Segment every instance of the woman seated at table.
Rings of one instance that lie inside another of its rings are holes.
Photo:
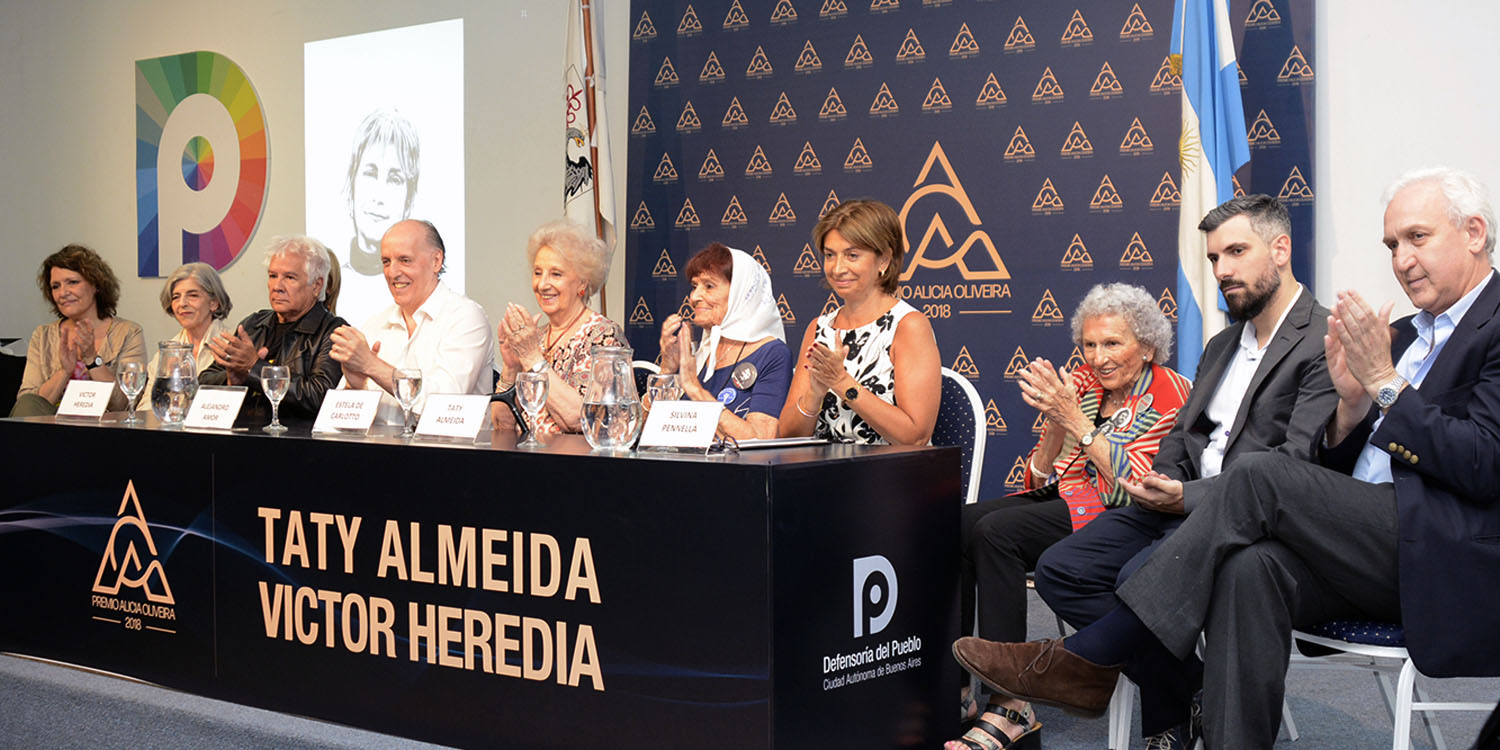
[[[801,343],[800,356],[779,421],[780,437],[813,435],[834,441],[870,444],[927,445],[934,429],[941,393],[940,358],[932,328],[925,316],[896,295],[904,250],[902,227],[896,214],[888,205],[872,200],[850,200],[829,211],[813,230],[814,245],[821,253],[825,283],[840,297],[843,304],[809,325]]]
[[[978,636],[1003,641],[1026,641],[1027,602],[1025,576],[1045,550],[1110,507],[1128,504],[1130,498],[1115,480],[1123,475],[1136,479],[1149,470],[1162,438],[1170,430],[1190,391],[1190,381],[1160,364],[1169,357],[1173,328],[1150,294],[1140,287],[1117,283],[1097,285],[1088,292],[1072,317],[1072,337],[1086,363],[1067,374],[1040,357],[1018,373],[1022,399],[1046,418],[1040,439],[1026,457],[1025,496],[1009,496],[964,506],[961,530],[961,624],[974,623],[977,584]],[[982,748],[1003,734],[1011,740],[1038,730],[1028,703],[995,695],[965,739],[946,743],[947,750]],[[960,694],[963,716],[971,719],[978,710],[965,682]],[[1113,430],[1105,424],[1122,409],[1129,420]]]
[[[778,415],[785,400],[791,375],[792,359],[767,272],[749,254],[715,242],[693,256],[683,270],[691,285],[692,324],[707,332],[694,355],[690,328],[678,314],[669,315],[663,323],[660,344],[662,374],[677,373],[685,399],[722,402],[725,407],[719,418],[718,431],[736,439],[776,438]]]
[[[510,302],[498,326],[498,342],[503,366],[496,392],[510,388],[521,371],[546,372],[550,377],[546,406],[533,427],[541,434],[579,432],[583,393],[589,374],[591,348],[598,346],[628,346],[617,324],[587,305],[603,284],[610,266],[607,245],[580,226],[566,221],[553,221],[535,230],[528,239],[527,255],[532,275],[532,289],[542,314],[533,318],[524,307]],[[497,429],[515,429],[514,418],[507,408],[498,403],[492,405],[492,421]]]
[[[146,362],[142,328],[134,322],[114,317],[120,296],[120,285],[110,266],[95,251],[79,245],[68,245],[44,259],[38,278],[39,288],[59,320],[39,326],[30,339],[25,369],[11,417],[53,415],[70,380],[81,379],[113,383],[119,364],[127,361]],[[107,408],[113,411],[129,408],[124,395],[115,388]]]
[[[198,374],[202,374],[214,361],[212,352],[206,344],[214,336],[231,331],[221,324],[233,306],[219,276],[212,266],[200,261],[179,266],[167,278],[160,295],[160,301],[165,312],[176,320],[182,328],[170,340],[189,345],[191,349]],[[158,368],[160,352],[153,354],[148,367],[150,378],[137,409],[150,410],[150,396]]]

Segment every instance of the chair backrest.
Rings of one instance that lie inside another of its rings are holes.
[[[961,447],[962,496],[966,504],[977,501],[983,464],[986,438],[984,408],[977,390],[965,378],[947,367],[941,368],[942,390],[939,410],[932,439],[932,445]]]
[[[656,364],[652,362],[643,360],[634,360],[632,363],[634,378],[638,396],[644,397],[646,390],[647,376],[651,374],[655,374],[660,372],[660,367]]]

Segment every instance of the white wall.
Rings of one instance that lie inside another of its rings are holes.
[[[1500,4],[1479,0],[1414,4],[1408,0],[1337,0],[1317,3],[1317,170],[1316,185],[1317,243],[1316,292],[1321,302],[1330,303],[1337,289],[1356,288],[1373,303],[1395,300],[1397,316],[1413,311],[1391,273],[1388,250],[1381,244],[1383,206],[1379,199],[1386,185],[1409,168],[1441,163],[1471,171],[1494,190],[1500,190],[1500,105],[1496,75],[1500,75]]]
[[[511,299],[534,308],[524,256],[525,237],[536,225],[560,215],[562,180],[562,74],[567,2],[563,0],[426,0],[420,3],[388,0],[260,0],[250,3],[221,0],[154,0],[135,2],[0,0],[0,161],[7,175],[0,182],[0,214],[5,232],[0,249],[0,336],[25,337],[51,314],[34,282],[42,258],[71,241],[98,249],[123,280],[121,315],[145,325],[148,343],[170,336],[178,327],[159,307],[160,280],[135,278],[134,60],[202,49],[222,52],[245,70],[260,96],[269,131],[271,162],[266,206],[251,246],[223,274],[235,306],[232,319],[267,306],[261,251],[272,235],[304,231],[302,44],[315,40],[458,17],[464,18],[465,54],[467,269],[469,295],[494,312]],[[603,14],[610,114],[616,173],[624,174],[627,133],[628,0],[604,0],[595,14]],[[610,280],[610,314],[618,319],[624,290],[622,250]],[[624,190],[617,195],[617,215],[624,216]]]
[[[255,3],[202,0],[115,2],[0,0],[0,165],[0,215],[5,231],[0,251],[0,336],[25,336],[49,314],[33,280],[40,258],[70,241],[98,248],[124,278],[123,315],[147,326],[148,341],[166,338],[176,327],[157,307],[158,280],[134,278],[135,232],[133,60],[200,49],[222,52],[246,69],[262,99],[270,133],[272,161],[268,200],[253,247],[224,274],[240,314],[264,306],[265,292],[258,250],[272,234],[300,231],[304,224],[301,45],[307,41],[456,17],[465,18],[469,294],[493,311],[510,299],[532,305],[522,252],[526,234],[538,223],[557,214],[561,187],[557,127],[566,2],[562,0],[429,0],[421,4],[391,0],[265,0]],[[1437,161],[1465,167],[1500,188],[1500,150],[1494,128],[1500,119],[1494,76],[1500,68],[1500,4],[1474,1],[1420,4],[1396,0],[1334,1],[1317,4],[1317,138],[1318,296],[1326,302],[1337,288],[1355,287],[1375,299],[1395,299],[1408,311],[1380,244],[1380,190],[1406,168]],[[627,123],[628,0],[597,0],[604,23],[615,169],[624,174]],[[623,255],[620,250],[611,278],[610,315],[622,320]],[[625,217],[624,188],[617,191],[617,216]]]

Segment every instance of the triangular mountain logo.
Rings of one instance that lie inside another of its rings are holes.
[[[1091,199],[1090,204],[1090,211],[1100,213],[1109,213],[1123,210],[1123,200],[1113,184],[1110,178],[1106,173]]]
[[[839,205],[840,201],[834,190],[831,189],[819,213],[820,221],[827,213],[831,211]]]
[[[871,13],[884,13],[899,10],[900,0],[871,0],[870,9]]]
[[[677,32],[678,36],[694,36],[702,32],[703,28],[701,23],[692,5],[689,4],[677,27]]]
[[[1103,64],[1090,89],[1090,98],[1104,100],[1123,95],[1123,87],[1107,60]]]
[[[1153,94],[1167,94],[1180,93],[1182,86],[1180,72],[1174,71],[1171,58],[1167,57],[1163,59],[1153,78],[1149,91]]]
[[[1008,100],[1004,90],[999,84],[994,74],[990,72],[975,102],[977,107],[991,109],[1006,104]]]
[[[1044,289],[1044,292],[1033,313],[1031,320],[1033,324],[1050,326],[1063,324],[1063,314],[1049,289]]]
[[[649,41],[657,37],[657,32],[651,19],[648,13],[643,11],[642,15],[632,34],[632,41]]]
[[[656,132],[655,124],[646,107],[642,106],[640,112],[632,125],[631,132],[632,135],[642,135]]]
[[[1004,51],[1008,53],[1021,52],[1036,48],[1036,43],[1023,18],[1018,16],[1008,36],[1004,46]]]
[[[1121,142],[1119,150],[1122,155],[1135,155],[1148,154],[1154,152],[1154,145],[1138,117],[1136,117]]]
[[[857,137],[844,163],[845,171],[861,172],[873,168],[873,162],[861,139]]]
[[[1027,470],[1025,463],[1025,456],[1017,456],[1012,466],[1007,473],[1004,481],[1004,485],[1007,489],[1016,490],[1020,489],[1024,487]]]
[[[797,219],[796,215],[787,199],[785,192],[781,193],[768,218],[768,223],[780,226],[784,226],[795,223]]]
[[[1139,3],[1135,3],[1121,30],[1119,36],[1122,41],[1137,41],[1151,38],[1154,34],[1154,29],[1140,7]]]
[[[678,84],[679,80],[674,67],[669,58],[664,58],[654,82],[655,86],[663,88],[674,86]]]
[[[993,398],[986,403],[985,410],[985,420],[987,433],[992,434],[1002,434],[1006,433],[1008,428],[1006,423]]]
[[[891,93],[887,84],[882,83],[869,109],[869,114],[882,117],[899,114],[899,106]]]
[[[950,369],[967,378],[973,380],[980,377],[980,372],[972,357],[968,351],[966,346],[961,348]]]
[[[722,29],[727,30],[739,30],[750,26],[750,18],[745,12],[739,0],[733,0],[730,8],[722,24]]]
[[[1294,45],[1288,57],[1277,76],[1278,83],[1302,84],[1314,81],[1314,73],[1298,47]]]
[[[1032,212],[1046,215],[1063,212],[1064,208],[1063,200],[1054,187],[1050,178],[1046,178],[1035,199],[1032,206]]]
[[[848,12],[846,3],[842,0],[823,0],[819,14],[820,18],[827,20],[844,17]]]
[[[861,35],[857,35],[855,40],[846,56],[844,63],[845,68],[862,68],[867,67],[873,63],[873,57]]]
[[[1181,203],[1181,195],[1178,187],[1169,172],[1164,172],[1163,177],[1154,191],[1149,203],[1150,208],[1154,210],[1162,210],[1179,207]]]
[[[741,206],[736,195],[732,197],[721,218],[721,226],[735,228],[742,227],[748,224],[748,218]]]
[[[1278,199],[1293,205],[1301,205],[1314,199],[1314,194],[1309,184],[1303,176],[1298,167],[1294,166],[1289,174],[1278,195]]]
[[[834,312],[838,310],[839,306],[838,302],[834,294],[830,293],[820,313],[820,317]]]
[[[965,281],[1009,280],[1011,276],[993,241],[983,226],[983,222],[951,163],[947,158],[940,142],[935,142],[913,185],[914,189],[902,206],[899,215],[910,252],[910,259],[901,277],[902,281],[910,280],[918,268],[942,269],[955,266]],[[947,198],[952,203],[939,203],[924,231],[920,229],[920,219],[908,218],[917,202],[929,196]],[[944,219],[945,214],[960,231],[969,226],[967,237],[960,234],[962,242],[955,241]],[[923,231],[919,241],[911,241],[918,231]],[[960,212],[947,211],[949,205],[956,205]]]
[[[630,225],[631,229],[653,229],[655,226],[653,218],[644,201],[642,201],[633,216]]]
[[[708,85],[721,82],[726,79],[726,73],[715,52],[711,51],[700,73],[699,80],[700,84]]]
[[[1282,19],[1274,4],[1269,0],[1256,0],[1251,6],[1245,22],[1246,28],[1264,28],[1279,25]]]
[[[909,28],[907,33],[897,52],[896,63],[912,63],[924,61],[926,56],[925,50],[913,29]]]
[[[1003,377],[1007,379],[1014,379],[1019,376],[1019,372],[1028,366],[1030,359],[1026,354],[1021,346],[1017,346],[1015,351],[1007,364]]]
[[[795,314],[788,303],[784,293],[778,296],[777,301],[777,305],[778,313],[783,323],[793,326],[796,322]]]
[[[1086,366],[1086,362],[1079,347],[1075,346],[1072,351],[1066,363],[1064,369],[1070,373],[1082,367]]]
[[[1274,124],[1270,119],[1266,111],[1262,109],[1250,127],[1247,137],[1248,143],[1252,148],[1263,148],[1277,146],[1281,144],[1281,138]]]
[[[760,245],[756,245],[751,255],[752,259],[758,262],[765,270],[768,274],[772,273],[771,267]]]
[[[676,124],[676,130],[680,132],[695,132],[701,129],[701,122],[691,101],[688,101],[685,106]]]
[[[819,114],[819,119],[825,121],[833,121],[842,120],[848,114],[842,101],[835,88],[830,87],[830,91],[821,108]]]
[[[1020,162],[1027,161],[1035,157],[1035,150],[1023,128],[1018,126],[1003,155],[1003,160],[1010,162]]]
[[[748,118],[744,110],[737,97],[734,97],[723,118],[721,124],[725,127],[731,129],[737,129],[745,126],[749,124]]]
[[[677,315],[685,321],[691,321],[693,318],[693,312],[689,296],[685,296],[679,306]]]
[[[962,23],[961,27],[950,46],[949,53],[950,58],[964,59],[976,55],[981,51],[979,45],[966,23]]]
[[[1075,10],[1071,19],[1065,29],[1060,40],[1063,45],[1076,47],[1090,44],[1093,40],[1093,35],[1080,10]]]
[[[1154,261],[1139,233],[1135,232],[1120,259],[1121,268],[1143,269],[1150,268],[1154,265]]]
[[[807,40],[795,64],[794,69],[795,73],[814,73],[820,71],[822,67],[821,61],[811,41]]]
[[[1060,156],[1076,159],[1092,156],[1093,150],[1091,142],[1082,128],[1080,122],[1075,121],[1060,150]]]
[[[725,174],[724,170],[714,150],[710,148],[698,173],[699,181],[715,181],[723,178]]]
[[[668,154],[664,152],[653,176],[653,181],[660,183],[675,182],[678,178],[678,174]]]
[[[772,75],[774,71],[771,64],[762,47],[758,45],[755,52],[747,66],[746,71],[746,77],[752,79],[757,79],[766,77]]]
[[[653,268],[652,273],[652,277],[658,279],[676,278],[678,271],[666,248],[663,248],[660,255]]]
[[[1064,93],[1050,67],[1046,67],[1034,90],[1032,97],[1033,102],[1050,102],[1061,101],[1064,97]]]
[[[643,297],[639,297],[628,320],[629,323],[635,325],[649,325],[654,324],[654,318]]]
[[[788,98],[785,92],[782,92],[777,102],[774,107],[769,119],[769,123],[782,125],[796,122],[797,115]]]
[[[951,110],[952,102],[939,78],[935,78],[922,104],[922,110],[930,112],[945,112]]]
[[[816,174],[820,173],[822,168],[821,163],[812,147],[810,142],[805,142],[793,168],[793,172],[797,174]]]
[[[1080,235],[1075,233],[1060,263],[1061,268],[1073,270],[1091,270],[1093,266],[1093,259]]]
[[[1169,288],[1164,288],[1157,301],[1158,306],[1164,316],[1170,320],[1175,322],[1178,317],[1178,306],[1176,301]]]
[[[822,271],[821,264],[809,244],[805,243],[794,264],[793,274],[797,276],[811,276],[820,275]]]
[[[677,229],[695,229],[700,227],[701,223],[690,199],[685,199],[674,224]]]
[[[779,0],[771,16],[770,20],[773,25],[782,25],[794,22],[798,19],[798,15],[790,0]]]
[[[116,595],[123,588],[140,589],[149,602],[173,606],[175,602],[150,527],[145,517],[132,480],[128,482],[97,572],[92,591],[99,594]]]
[[[1236,198],[1245,197],[1246,194],[1239,182],[1237,176],[1232,175],[1232,185],[1233,193],[1232,197]]]

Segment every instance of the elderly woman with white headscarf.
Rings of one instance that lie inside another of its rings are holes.
[[[766,270],[746,253],[714,242],[693,256],[683,270],[691,285],[692,323],[706,331],[700,346],[693,352],[691,331],[679,315],[670,315],[663,323],[660,341],[662,373],[678,373],[685,399],[722,402],[725,406],[718,425],[720,432],[736,439],[776,437],[779,415],[790,383],[793,362]]]

